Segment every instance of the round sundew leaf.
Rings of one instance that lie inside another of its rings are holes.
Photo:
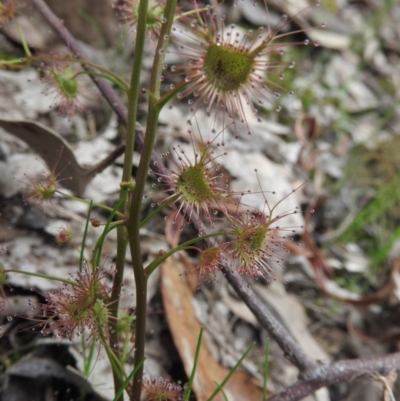
[[[204,70],[209,80],[220,90],[228,92],[229,91],[236,91],[239,89],[240,85],[246,83],[250,77],[252,71],[255,55],[248,54],[244,53],[237,49],[227,46],[211,43],[206,52],[206,56],[204,62]]]
[[[212,189],[210,184],[206,177],[203,165],[195,165],[187,168],[183,171],[177,181],[177,186],[183,197],[185,201],[195,204],[201,204],[205,202],[209,202],[215,199],[216,195]]]
[[[73,99],[77,98],[79,90],[78,82],[73,71],[71,66],[64,71],[60,73],[53,73],[55,79],[58,83],[61,91],[63,95],[67,98]]]

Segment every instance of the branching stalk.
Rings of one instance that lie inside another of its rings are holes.
[[[136,338],[135,342],[136,350],[134,358],[134,362],[135,366],[141,362],[144,358],[145,336],[147,301],[147,279],[143,267],[142,256],[139,232],[141,220],[140,216],[144,190],[153,151],[158,123],[160,108],[154,103],[160,98],[160,78],[162,73],[164,56],[168,43],[177,1],[175,0],[167,0],[164,15],[164,24],[163,22],[153,62],[149,91],[154,95],[155,99],[149,98],[148,120],[144,142],[137,174],[136,185],[134,189],[130,209],[128,227],[130,247],[136,286]],[[140,401],[142,384],[143,367],[142,365],[133,378],[131,399],[134,401]],[[142,8],[146,7],[147,12],[147,0],[141,0],[139,8],[139,15],[138,22],[142,19],[147,20],[141,15]]]

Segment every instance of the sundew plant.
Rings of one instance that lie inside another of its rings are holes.
[[[36,7],[65,42],[68,48],[65,55],[33,56],[22,30],[18,27],[27,57],[0,61],[3,68],[22,68],[26,65],[39,65],[45,94],[54,95],[60,116],[70,117],[77,112],[85,112],[80,100],[86,94],[81,82],[82,74],[91,77],[126,127],[126,138],[119,199],[112,207],[92,202],[92,207],[101,208],[110,215],[107,221],[91,220],[91,224],[103,230],[90,254],[92,258],[81,262],[72,277],[50,277],[61,282],[60,288],[47,294],[42,310],[42,333],[48,336],[65,337],[74,342],[79,336],[87,346],[95,342],[105,348],[113,373],[116,400],[122,400],[124,391],[131,401],[150,400],[177,400],[186,397],[184,389],[165,378],[144,378],[146,332],[147,284],[149,277],[166,259],[186,250],[196,251],[198,258],[196,269],[200,283],[233,274],[239,294],[249,285],[246,276],[267,281],[279,279],[286,263],[290,263],[289,245],[297,227],[286,227],[284,217],[301,212],[297,208],[279,213],[276,208],[284,206],[287,196],[272,203],[266,193],[275,191],[260,184],[259,191],[250,195],[258,196],[264,206],[260,209],[250,205],[246,200],[249,192],[232,191],[220,168],[220,162],[226,155],[226,132],[251,141],[249,117],[263,118],[265,104],[273,104],[273,114],[279,110],[278,98],[291,94],[290,89],[280,83],[287,68],[293,68],[295,63],[282,58],[288,46],[304,46],[310,44],[304,31],[287,32],[292,21],[285,15],[276,26],[270,26],[267,4],[264,4],[265,26],[245,31],[226,20],[218,5],[208,5],[193,1],[178,7],[177,0],[124,0],[115,4],[114,8],[123,25],[129,25],[132,33],[129,37],[134,43],[134,55],[129,82],[110,71],[85,59],[73,37],[41,0],[31,0],[32,6]],[[159,215],[170,215],[181,231],[191,224],[196,235],[166,252],[162,252],[145,267],[139,230]],[[160,111],[178,106],[181,101],[188,104],[187,125],[192,151],[188,151],[177,144],[161,155],[155,155],[154,146],[157,139]],[[133,269],[137,298],[130,300],[136,311],[135,333],[132,337],[132,326],[120,324],[119,309],[124,269]],[[50,201],[54,194],[61,196],[57,174],[50,172],[48,177],[39,183],[31,182],[35,203]],[[8,0],[0,3],[0,24],[16,23],[19,6],[18,0]],[[104,238],[114,229],[117,234],[117,253],[115,264],[111,268],[103,252]],[[147,45],[154,49],[150,80],[144,85],[141,79],[144,50]],[[137,126],[139,95],[147,97],[147,123],[143,133]],[[199,110],[205,110],[209,117],[209,130],[201,133],[196,116]],[[132,177],[133,152],[140,149],[140,159],[137,171]],[[165,61],[168,53],[179,57],[180,62],[170,65]],[[135,341],[128,353],[121,346],[131,337]],[[68,243],[71,239],[68,232],[60,233],[60,243]],[[150,197],[151,211],[143,216],[144,205]],[[5,264],[0,275],[4,283],[8,269]],[[126,368],[128,358],[133,358],[134,370]],[[125,261],[129,251],[132,265]],[[121,98],[128,99],[125,107]]]

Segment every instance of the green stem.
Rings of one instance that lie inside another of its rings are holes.
[[[207,400],[208,401],[212,401],[215,397],[223,388],[227,382],[228,382],[235,372],[245,358],[250,352],[254,347],[255,343],[252,343],[247,349],[238,361],[229,372],[222,382],[218,385],[217,384],[217,388],[211,395]]]
[[[125,388],[127,388],[130,381],[136,373],[138,369],[142,366],[145,360],[144,358],[139,364],[135,366],[135,367],[125,380],[122,387],[117,393],[113,401],[117,401],[122,394]]]
[[[106,236],[112,223],[114,217],[117,212],[117,209],[121,207],[125,201],[127,197],[129,190],[124,190],[121,195],[120,198],[114,207],[106,223],[102,234],[97,241],[93,251],[93,262],[94,266],[100,266],[101,253]],[[117,235],[118,238],[118,232]]]
[[[136,338],[135,342],[136,350],[134,357],[134,366],[138,365],[144,358],[146,320],[147,300],[147,278],[143,266],[139,232],[141,220],[141,207],[147,175],[149,168],[157,130],[159,113],[161,109],[155,105],[155,100],[150,97],[147,124],[143,147],[137,174],[136,186],[133,192],[130,210],[128,225],[129,240],[136,286]],[[169,41],[169,37],[174,17],[177,0],[167,0],[163,18],[166,22],[162,24],[160,35],[154,57],[149,90],[157,100],[160,96],[160,78],[162,74],[164,56]],[[140,401],[142,384],[143,370],[143,366],[141,366],[133,378],[131,398],[132,401]],[[148,0],[141,0],[139,8],[139,16],[138,35],[139,33],[139,26],[141,22],[145,23],[148,4]]]
[[[19,38],[20,36],[22,46],[27,57],[31,57],[32,55],[26,41],[25,37],[17,20],[18,19],[14,19],[15,24],[18,32]]]
[[[62,282],[73,286],[79,285],[75,282],[67,279],[63,279],[58,277],[45,274],[37,273],[22,271],[14,269],[8,269],[4,272],[16,273],[24,275],[37,277],[46,279],[56,281]]]
[[[177,85],[172,89],[160,98],[157,102],[157,107],[159,107],[161,109],[176,95],[188,85],[188,82],[184,81]]]
[[[140,228],[144,227],[147,223],[148,222],[162,210],[167,206],[172,203],[176,201],[179,197],[179,194],[173,196],[163,203],[151,213],[143,219],[140,223]]]
[[[113,279],[113,283],[108,310],[109,315],[108,319],[109,333],[109,344],[111,349],[116,349],[115,354],[113,351],[113,356],[120,362],[118,358],[119,354],[118,349],[118,344],[119,336],[117,324],[118,313],[120,293],[122,285],[126,251],[127,242],[126,237],[126,228],[122,225],[125,221],[112,222],[114,216],[121,213],[117,211],[119,210],[125,202],[128,196],[129,190],[121,188],[121,192],[119,200],[111,211],[110,215],[105,226],[102,234],[96,243],[93,253],[93,262],[97,265],[99,264],[104,241],[107,235],[112,229],[117,228],[117,241],[116,272]],[[115,394],[119,393],[124,380],[116,369],[112,368]],[[116,397],[117,401],[122,400],[122,398]]]
[[[129,83],[117,74],[107,68],[87,60],[71,57],[62,57],[61,60],[68,62],[75,63],[86,66],[92,67],[104,73],[105,75],[100,74],[93,71],[81,71],[76,74],[76,76],[82,74],[93,75],[97,75],[109,80],[119,86],[126,92],[129,90]],[[32,62],[33,61],[47,61],[51,62],[54,60],[54,56],[48,56],[44,55],[38,56],[33,56],[30,54],[26,57],[26,61]],[[22,58],[18,60],[21,62]]]
[[[118,227],[124,226],[126,225],[126,221],[124,220],[118,220],[120,221],[116,221],[109,224],[108,228],[107,233],[111,232],[112,230]]]
[[[94,202],[91,200],[87,200],[83,198],[76,197],[72,195],[66,193],[60,192],[62,191],[57,190],[57,193],[67,198],[68,199],[77,201],[88,204],[92,204],[93,207],[101,208],[102,209],[108,211],[112,213],[114,209],[110,207],[103,204]],[[116,210],[115,215],[122,219],[124,219],[127,217],[122,213],[117,211]]]
[[[22,58],[17,58],[19,59],[5,60],[0,60],[0,67],[5,66],[15,66],[14,70],[15,69],[17,69],[17,67],[21,69],[26,68],[28,64],[24,64],[24,63],[26,59]]]
[[[194,361],[193,364],[192,371],[188,381],[184,395],[184,401],[188,401],[189,400],[194,381],[197,369],[200,352],[201,348],[203,332],[205,327],[201,327],[197,343]]]
[[[114,276],[112,290],[108,307],[109,313],[109,345],[114,350],[114,354],[119,358],[121,357],[119,347],[119,338],[118,325],[117,323],[120,294],[123,281],[123,276],[127,243],[126,239],[127,235],[126,226],[119,226],[117,229],[117,247],[116,268],[116,272]],[[118,374],[113,369],[113,376],[115,391],[116,395],[118,393],[123,383]],[[122,399],[122,397],[117,399]]]
[[[83,373],[84,377],[88,378],[91,371],[91,367],[92,365],[95,348],[95,342],[94,342],[88,347],[87,348],[85,338],[83,335],[81,338],[82,356],[84,364],[83,370],[82,374]],[[86,352],[87,350],[88,348],[88,353]]]
[[[191,245],[199,241],[204,240],[208,238],[224,235],[226,235],[226,232],[217,232],[213,233],[203,236],[194,238],[163,254],[158,257],[145,268],[145,274],[148,278],[160,264],[169,257],[175,253],[181,251],[191,248]]]
[[[102,250],[104,242],[105,239],[109,232],[110,232],[114,229],[123,226],[125,226],[126,223],[123,221],[120,221],[109,224],[107,222],[106,224],[102,234],[101,235],[96,242],[92,252],[92,257],[93,263],[95,267],[100,265],[101,255]],[[118,238],[118,232],[117,234],[117,240]],[[117,253],[118,251],[118,246],[117,248]]]
[[[76,73],[74,77],[76,77],[79,75],[86,75],[97,76],[105,79],[116,85],[121,88],[124,92],[128,92],[129,88],[129,84],[125,81],[122,79],[117,76],[119,75],[113,74],[105,73],[96,72],[92,71],[78,71],[80,72]]]
[[[112,348],[108,344],[102,328],[101,322],[98,321],[98,334],[100,342],[103,345],[106,352],[108,358],[112,367],[113,375],[118,378],[118,382],[123,383],[125,374],[124,373],[124,369],[120,362],[119,358],[117,356],[114,352]]]
[[[79,254],[80,254],[79,259],[79,272],[82,272],[83,268],[84,260],[84,256],[86,244],[87,235],[88,231],[90,218],[92,209],[93,201],[92,203],[92,199],[89,204],[88,212],[87,214],[84,231],[82,240],[81,244],[81,248]]]
[[[125,154],[122,177],[122,182],[129,182],[132,177],[132,162],[135,140],[135,134],[137,115],[140,87],[140,80],[146,35],[146,26],[148,6],[148,0],[141,0],[139,6],[139,10],[135,48],[135,55],[131,75],[130,88],[128,94],[128,110],[127,133],[125,149]],[[117,258],[116,273],[113,286],[113,298],[115,299],[113,313],[117,313],[118,303],[121,286],[116,284],[122,279],[125,265],[126,243],[126,231],[120,227],[117,231]],[[114,374],[115,394],[120,394],[121,381]],[[129,200],[127,198],[121,205],[118,211],[126,215]],[[136,205],[131,200],[131,208],[140,208],[140,202]],[[137,292],[139,292],[140,285],[135,274]],[[139,367],[140,377],[142,377],[143,367]],[[120,397],[116,396],[116,401],[122,400],[122,394]],[[139,394],[136,401],[140,401],[140,394],[141,388]],[[135,359],[135,366],[140,362]],[[118,333],[116,329],[116,337],[118,340]]]
[[[135,48],[134,54],[135,54],[131,75],[130,88],[128,95],[128,110],[127,133],[125,152],[125,156],[123,168],[122,181],[130,181],[132,174],[132,160],[134,149],[136,122],[137,118],[138,102],[140,90],[140,80],[146,33],[146,26],[148,6],[148,0],[141,0],[139,7],[137,30]]]
[[[127,360],[128,356],[132,354],[134,349],[134,344],[132,347],[130,343],[131,337],[130,332],[131,331],[127,332],[124,339],[124,343],[122,347],[122,351],[120,357],[121,363],[125,364]]]

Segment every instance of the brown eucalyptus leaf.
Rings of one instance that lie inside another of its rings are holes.
[[[184,216],[180,213],[178,213],[175,209],[168,217],[165,230],[166,238],[168,244],[172,247],[178,247],[182,232],[181,227],[185,222]]]
[[[189,377],[192,367],[201,326],[195,315],[195,311],[191,301],[192,295],[187,284],[183,266],[176,260],[170,258],[161,266],[162,284],[162,294],[165,311],[174,342],[180,355],[186,372]],[[206,401],[216,388],[215,382],[220,384],[229,371],[215,361],[204,339],[201,348],[193,388],[198,401]],[[262,400],[262,391],[252,380],[250,376],[242,372],[235,372],[231,378],[224,387],[224,391],[230,401],[257,400]],[[224,396],[220,392],[213,400],[217,401],[224,401]]]
[[[29,120],[10,120],[0,119],[0,126],[8,132],[25,142],[45,161],[49,169],[57,176],[57,180],[61,182],[64,187],[70,190],[78,196],[83,196],[87,186],[94,176],[113,163],[116,158],[124,152],[124,145],[119,146],[109,154],[106,158],[95,165],[90,167],[82,167],[78,162],[70,145],[55,131],[39,123]]]

